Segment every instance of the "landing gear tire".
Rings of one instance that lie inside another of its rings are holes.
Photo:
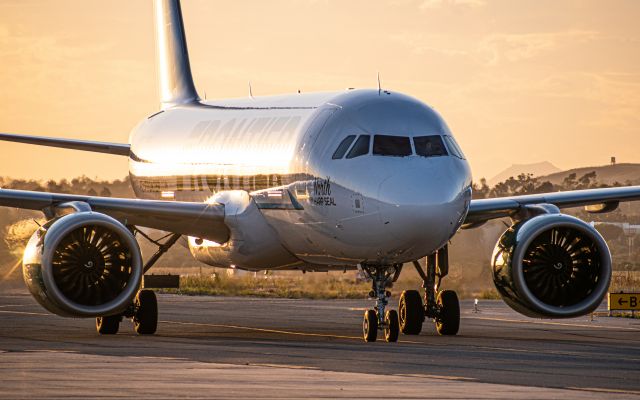
[[[363,337],[366,342],[375,342],[377,338],[378,326],[378,318],[377,314],[375,310],[367,310],[364,315],[363,324]]]
[[[418,335],[421,331],[425,317],[422,299],[419,292],[415,290],[407,290],[402,292],[399,301],[398,309],[399,311],[399,327],[403,334],[410,335]]]
[[[121,320],[121,316],[112,316],[96,317],[96,329],[99,334],[104,335],[112,335],[117,334],[119,329],[119,325]]]
[[[134,328],[135,332],[141,335],[150,335],[155,333],[157,329],[158,311],[156,295],[152,290],[143,290],[145,289],[139,291],[134,301],[135,313],[133,317]]]
[[[440,310],[438,317],[436,319],[436,326],[437,332],[441,335],[455,335],[458,333],[460,322],[460,312],[459,301],[456,292],[451,290],[444,290],[438,294],[437,300],[437,304]]]
[[[385,314],[384,323],[385,321],[384,330],[384,334],[386,342],[397,342],[399,334],[399,324],[398,313],[394,310],[388,310]]]

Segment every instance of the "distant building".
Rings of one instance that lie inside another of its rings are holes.
[[[640,234],[640,225],[636,225],[627,223],[613,222],[593,222],[589,222],[591,226],[604,225],[612,225],[620,227],[623,231],[624,234],[628,236]]]

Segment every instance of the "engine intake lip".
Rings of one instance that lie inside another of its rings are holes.
[[[142,261],[139,246],[133,235],[118,221],[104,214],[92,212],[81,212],[66,215],[55,221],[45,233],[41,262],[42,266],[53,266],[55,251],[65,237],[75,230],[88,225],[98,226],[113,232],[130,251],[131,259],[131,271],[123,291],[111,300],[99,305],[91,305],[81,304],[70,299],[65,295],[56,282],[53,268],[43,268],[42,275],[45,286],[52,300],[60,309],[65,310],[68,315],[76,317],[89,317],[109,315],[123,312],[139,289],[142,277]]]
[[[513,258],[518,264],[513,277],[516,288],[539,314],[566,318],[588,314],[598,307],[608,290],[611,276],[611,263],[610,252],[604,239],[591,226],[577,218],[563,214],[555,214],[551,215],[540,215],[529,220],[521,226],[516,235],[516,246]],[[567,228],[575,230],[589,238],[596,247],[600,257],[600,271],[598,281],[595,288],[583,299],[575,304],[564,306],[557,306],[546,303],[538,298],[529,287],[526,280],[522,263],[532,242],[545,232],[557,228]]]

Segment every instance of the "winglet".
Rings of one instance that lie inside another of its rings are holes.
[[[196,102],[200,100],[194,85],[190,67],[189,59],[180,4],[180,0],[154,0],[155,25],[161,107],[165,109],[176,105]]]

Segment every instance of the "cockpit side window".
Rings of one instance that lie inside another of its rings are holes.
[[[373,154],[375,155],[403,157],[412,155],[413,153],[409,137],[382,135],[374,135]]]
[[[356,137],[356,135],[350,135],[343,139],[342,141],[337,148],[334,153],[332,157],[332,159],[339,159],[343,158],[343,157]]]
[[[438,135],[432,135],[430,136],[422,136],[414,137],[414,142],[415,148],[417,155],[425,157],[442,156],[448,155],[447,151],[444,145],[442,137]]]
[[[347,159],[351,159],[360,156],[365,155],[369,153],[370,135],[360,135],[346,157]]]
[[[444,140],[445,140],[450,153],[455,156],[461,159],[465,159],[465,157],[457,143],[453,137],[451,136],[446,135],[445,137],[444,135]]]

